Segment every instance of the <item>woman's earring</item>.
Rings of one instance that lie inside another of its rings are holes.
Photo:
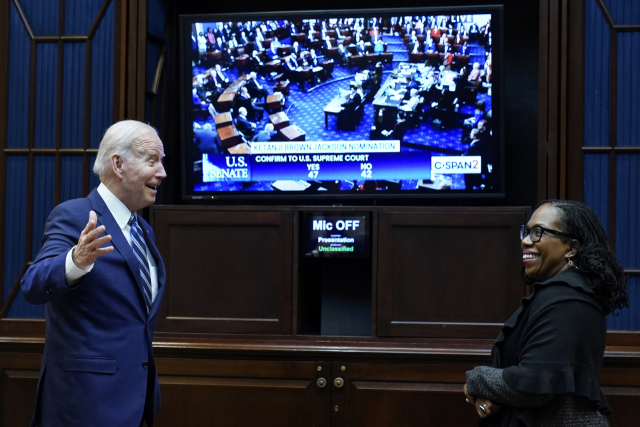
[[[575,266],[574,265],[573,261],[569,258],[567,263],[569,263],[567,264],[571,267]]]

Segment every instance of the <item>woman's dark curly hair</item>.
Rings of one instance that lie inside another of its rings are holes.
[[[577,252],[576,268],[580,271],[608,314],[618,309],[628,307],[627,280],[624,270],[620,265],[617,257],[609,245],[606,233],[596,214],[588,207],[580,202],[568,200],[544,200],[537,204],[536,209],[546,204],[556,208],[560,212],[559,224],[571,238],[564,238],[565,242],[571,240]],[[526,284],[533,284],[536,280],[524,274],[523,267],[522,276]]]

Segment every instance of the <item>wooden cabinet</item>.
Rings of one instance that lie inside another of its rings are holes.
[[[519,279],[520,257],[518,230],[531,214],[528,208],[363,207],[273,206],[155,206],[150,210],[158,247],[167,267],[168,279],[154,339],[154,351],[163,396],[156,426],[207,425],[242,427],[259,425],[336,427],[469,426],[476,424],[476,414],[461,392],[465,372],[476,366],[490,364],[489,351],[503,321],[516,309],[527,290]],[[0,340],[0,427],[27,426],[32,414],[44,338],[27,336]],[[364,213],[370,220],[370,256],[358,258],[317,259],[304,256],[304,216],[310,212]],[[605,358],[601,381],[613,412],[611,426],[634,425],[640,417],[640,350],[635,333],[611,340]]]
[[[31,421],[35,405],[37,385],[42,355],[41,353],[25,353],[21,351],[2,351],[0,355],[0,397],[1,401],[0,408],[0,427],[29,426]]]
[[[157,326],[157,331],[175,333],[292,334],[292,248],[293,216],[291,212],[190,210],[170,208],[155,211],[154,224],[157,244],[165,262],[168,274],[165,294]]]
[[[492,339],[497,336],[501,324],[518,306],[526,291],[519,277],[520,255],[518,234],[520,225],[527,222],[529,208],[327,207],[230,207],[156,206],[151,208],[151,221],[155,230],[157,243],[168,270],[167,286],[156,333],[172,336],[184,333],[217,336],[221,334],[311,336],[366,336],[374,340],[396,337],[430,338]],[[344,213],[363,212],[370,218],[370,257],[327,260],[311,260],[303,256],[304,224],[301,217],[308,212]]]
[[[221,340],[170,341],[160,339],[154,345],[163,403],[154,424],[159,426],[213,425],[223,427],[275,426],[354,427],[474,426],[477,419],[474,409],[465,402],[461,391],[465,372],[475,366],[489,363],[489,344],[470,344],[456,349],[440,341],[428,344],[343,342],[331,341],[297,344],[291,341]],[[18,427],[29,425],[33,411],[43,342],[36,344],[0,343],[0,427]],[[621,352],[608,350],[600,380],[613,412],[609,419],[611,427],[634,426],[640,418],[640,352]]]
[[[331,373],[330,363],[316,363],[308,361],[268,361],[159,359],[157,363],[162,393],[163,405],[154,425],[161,427],[208,425],[223,426],[299,426],[328,427],[330,423],[329,407],[331,390],[325,377]]]
[[[488,354],[437,354],[420,349],[373,353],[335,346],[328,354],[311,354],[322,350],[318,347],[306,349],[303,355],[286,354],[272,360],[276,355],[263,353],[258,360],[212,360],[171,358],[158,360],[163,406],[157,417],[157,426],[197,425],[204,420],[218,426],[240,427],[253,425],[359,427],[467,426],[477,425],[477,415],[473,407],[466,403],[462,391],[465,372],[480,364],[488,364]],[[609,353],[600,379],[613,412],[609,419],[611,427],[634,425],[640,416],[640,388],[629,384],[639,384],[640,366],[636,363],[631,365]],[[249,351],[238,357],[252,357]],[[279,345],[269,343],[272,351]]]
[[[518,306],[526,291],[518,275],[521,262],[520,242],[518,238],[519,226],[527,221],[525,210],[503,210],[474,212],[465,209],[452,210],[392,211],[379,213],[378,237],[377,336],[389,337],[496,338],[502,324]]]
[[[442,369],[439,365],[422,364],[366,363],[338,360],[332,362],[201,360],[160,359],[158,363],[163,400],[163,406],[157,417],[157,426],[198,425],[205,421],[213,425],[226,426],[362,426],[472,425],[476,418],[473,408],[466,404],[461,392],[460,373],[463,366]],[[443,414],[451,414],[448,418],[453,424],[442,424]]]
[[[344,386],[333,389],[333,425],[341,427],[357,427],[386,426],[407,427],[419,425],[424,426],[474,426],[477,419],[472,407],[466,403],[461,391],[464,378],[464,370],[472,366],[451,365],[447,366],[417,362],[411,363],[363,363],[338,361],[333,363],[333,378],[344,380]]]

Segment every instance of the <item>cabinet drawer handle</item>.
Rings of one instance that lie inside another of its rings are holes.
[[[335,379],[334,382],[335,387],[340,388],[344,385],[344,380],[341,378],[339,377]]]
[[[321,388],[324,388],[327,384],[327,382],[325,378],[319,378],[317,381],[317,386]]]

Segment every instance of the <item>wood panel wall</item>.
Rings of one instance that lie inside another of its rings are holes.
[[[291,334],[292,328],[293,277],[292,262],[293,217],[292,212],[267,211],[227,211],[217,212],[198,210],[187,210],[170,207],[164,211],[153,209],[157,243],[168,270],[166,298],[159,314],[158,332],[250,334]]]
[[[156,419],[158,426],[197,425],[203,422],[226,426],[279,425],[336,426],[411,427],[416,425],[439,426],[447,425],[464,426],[476,425],[476,414],[461,392],[465,371],[479,365],[489,364],[489,344],[470,346],[461,351],[443,350],[437,345],[379,347],[366,349],[360,346],[339,345],[327,346],[318,345],[299,347],[295,352],[282,343],[254,341],[250,344],[241,342],[185,348],[184,343],[164,341],[155,344],[156,363],[160,379],[163,403]],[[28,426],[33,411],[42,345],[29,345],[31,352],[4,344],[0,356],[0,427]],[[629,355],[610,350],[606,354],[600,382],[613,412],[609,419],[611,427],[635,426],[640,416],[640,368],[636,351],[634,363],[629,362]]]
[[[527,210],[482,209],[478,210],[453,210],[405,212],[398,211],[380,212],[379,231],[377,324],[379,336],[399,336],[461,338],[492,338],[496,336],[502,322],[518,307],[525,290],[518,276],[520,261],[519,241],[516,236],[522,223],[526,222]]]

